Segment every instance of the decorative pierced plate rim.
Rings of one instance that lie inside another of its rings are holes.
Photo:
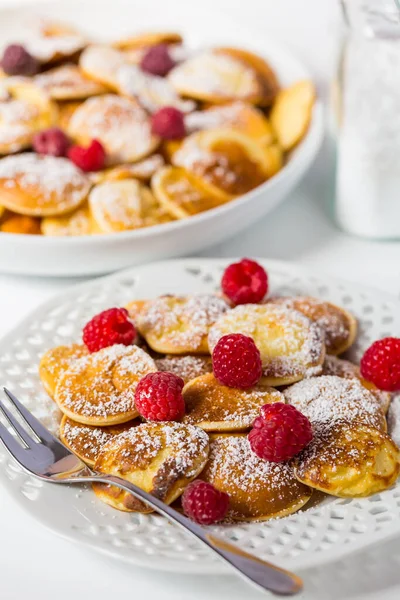
[[[164,570],[191,573],[226,573],[226,567],[196,543],[159,516],[118,514],[123,526],[112,525],[116,511],[103,505],[99,511],[99,500],[88,499],[92,491],[40,483],[18,469],[2,450],[0,454],[0,478],[17,503],[48,528],[64,538],[82,543],[103,553],[138,565]],[[313,507],[279,521],[213,527],[223,536],[236,542],[245,549],[280,565],[297,570],[312,567],[342,558],[351,552],[359,551],[379,541],[400,535],[400,482],[393,488],[369,499],[349,500],[334,499],[322,506]],[[132,285],[140,287],[140,278],[148,279],[158,274],[154,293],[179,292],[179,278],[185,281],[184,293],[214,290],[218,275],[226,265],[236,259],[183,259],[155,263],[131,268],[112,275],[76,285],[36,309],[0,341],[0,376],[11,358],[13,360],[9,377],[15,377],[21,387],[17,394],[27,393],[23,386],[31,380],[33,389],[30,393],[29,402],[35,401],[39,407],[44,393],[36,373],[37,363],[32,364],[27,348],[31,345],[42,352],[50,346],[39,337],[48,335],[59,318],[56,337],[75,338],[81,326],[75,325],[74,334],[62,319],[62,313],[80,304],[78,300],[96,292],[96,302],[101,291],[105,299],[100,301],[100,305],[108,306],[116,303],[117,290],[129,299],[138,298],[138,291]],[[369,343],[368,332],[376,330],[379,324],[391,331],[379,331],[379,335],[400,333],[400,304],[395,297],[367,287],[322,275],[294,264],[272,260],[259,259],[268,270],[273,293],[278,281],[281,294],[286,288],[298,293],[310,293],[318,288],[321,296],[339,303],[338,294],[347,306],[357,298],[359,303],[364,302],[364,314],[356,314],[361,320],[361,347]],[[67,519],[80,514],[87,525],[87,530],[82,530],[72,522],[66,522],[62,503],[72,509]],[[18,346],[28,353],[27,379],[18,379],[20,372],[19,361],[23,366],[27,359],[18,359]],[[279,550],[279,546],[290,548],[291,535],[294,539],[292,551],[298,546],[298,554],[287,555]],[[339,527],[351,512],[348,528],[355,527],[353,536]],[[322,546],[312,548],[315,536],[320,537]],[[128,544],[118,534],[118,526],[128,537]],[[369,533],[366,514],[375,529]],[[305,531],[296,535],[296,528],[299,524]],[[166,541],[157,546],[165,533]],[[15,388],[16,382],[4,381]],[[97,310],[92,308],[87,314],[93,314]],[[74,500],[68,504],[67,495]],[[68,333],[57,333],[64,328]],[[332,298],[332,287],[336,295]],[[310,526],[314,519],[318,523]],[[44,502],[39,501],[44,494]]]

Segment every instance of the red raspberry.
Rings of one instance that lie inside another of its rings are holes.
[[[363,356],[360,363],[360,371],[363,378],[373,383],[381,390],[393,392],[400,390],[400,338],[388,337],[374,342],[366,351]]]
[[[22,45],[16,44],[11,44],[5,50],[1,62],[1,66],[4,72],[8,75],[20,75],[31,76],[39,72],[40,65],[36,58],[31,55]]]
[[[53,127],[37,133],[33,139],[33,147],[35,151],[40,154],[49,155],[60,157],[66,156],[70,144],[70,140],[62,130],[57,127]]]
[[[254,386],[260,379],[262,374],[262,365],[260,353],[252,338],[239,333],[224,335],[219,339],[213,351],[212,356],[213,371],[216,378],[225,386],[244,389]]]
[[[182,391],[184,384],[183,379],[172,373],[168,372],[157,372],[148,374],[140,380],[135,393],[135,405],[141,416],[150,421],[175,421],[179,420],[184,416],[185,410],[185,406]]]
[[[158,76],[165,77],[175,65],[175,61],[170,56],[168,45],[160,43],[160,44],[156,45],[149,48],[143,57],[140,64],[142,71]]]
[[[170,140],[183,138],[186,134],[186,130],[183,113],[179,110],[173,107],[167,107],[160,108],[152,117],[152,133],[164,139]]]
[[[197,480],[190,483],[186,488],[182,496],[182,506],[185,514],[194,521],[202,525],[209,525],[222,520],[226,515],[229,505],[229,495],[216,489],[212,484],[201,480]]]
[[[90,352],[97,352],[103,348],[117,344],[122,344],[127,346],[133,343],[136,337],[136,330],[128,315],[128,311],[124,308],[112,308],[102,312],[95,316],[87,323],[83,329],[83,341]]]
[[[71,146],[68,151],[68,158],[77,166],[82,170],[88,172],[101,170],[105,165],[106,154],[103,145],[97,140],[92,140],[91,144],[87,147],[76,145]]]
[[[250,259],[244,258],[240,262],[229,265],[224,272],[221,283],[222,289],[225,294],[235,305],[260,302],[266,295],[268,288],[268,279],[267,274],[263,267],[256,262]]]
[[[281,402],[277,403],[264,405],[261,409],[261,416],[256,419],[253,425],[253,428],[248,435],[248,439],[252,450],[257,456],[265,460],[273,462],[282,462],[291,459],[307,446],[313,438],[312,426],[308,418],[291,405],[287,405]]]

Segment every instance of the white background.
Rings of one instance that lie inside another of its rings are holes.
[[[62,540],[48,532],[13,505],[4,490],[0,490],[0,600],[19,600],[24,598],[65,600],[74,597],[78,599],[90,597],[103,600],[113,597],[137,599],[145,595],[147,599],[177,600],[184,599],[234,600],[245,597],[256,600],[260,596],[232,577],[172,575],[125,566]],[[329,216],[333,199],[333,156],[326,142],[316,163],[301,185],[281,207],[263,221],[237,238],[203,253],[208,256],[232,256],[249,255],[292,260],[349,280],[363,282],[397,294],[399,290],[400,243],[376,243],[349,237],[338,230]],[[264,35],[271,33],[288,44],[311,69],[317,82],[320,95],[326,97],[330,79],[332,75],[337,41],[337,1],[330,0],[215,0],[216,4],[246,26],[252,26]],[[4,333],[41,301],[71,284],[71,280],[45,280],[0,275],[0,335]],[[350,578],[357,583],[357,573],[349,571],[333,591],[324,587],[324,572],[319,572],[318,600],[346,599],[383,600],[398,598],[400,593],[400,570],[394,561],[387,580],[379,581],[383,574],[378,568],[376,575],[376,585],[348,584]],[[0,0],[0,5],[22,6],[27,0]],[[303,599],[315,598],[315,586],[310,583],[310,593],[305,592]],[[168,0],[160,0],[160,10],[168,10]],[[110,0],[110,18],[124,18],[113,13]],[[400,545],[395,542],[391,547],[395,551]],[[328,581],[329,566],[325,572]]]

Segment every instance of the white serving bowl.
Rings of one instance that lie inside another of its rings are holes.
[[[287,165],[274,177],[249,193],[225,205],[190,218],[144,229],[104,235],[58,238],[0,233],[0,272],[48,276],[67,276],[94,275],[153,260],[190,254],[222,241],[257,221],[273,209],[293,189],[310,166],[318,150],[323,134],[323,117],[321,104],[317,101],[308,133],[293,153]],[[310,78],[309,72],[293,54],[267,36],[261,39],[253,32],[242,28],[239,23],[230,21],[227,15],[218,13],[212,0],[204,0],[197,6],[177,0],[168,0],[168,10],[160,10],[159,0],[141,0],[133,2],[122,0],[87,2],[79,0],[67,0],[54,3],[42,3],[22,8],[0,10],[0,39],[2,44],[24,38],[27,23],[38,17],[69,21],[99,39],[113,39],[135,31],[156,30],[179,30],[192,46],[221,45],[238,45],[257,52],[266,57],[276,70],[283,86],[303,78]]]

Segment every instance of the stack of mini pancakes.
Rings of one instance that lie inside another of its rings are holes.
[[[337,356],[350,348],[357,336],[357,322],[349,312],[328,302],[309,297],[273,297],[260,304],[247,304],[233,308],[219,295],[181,296],[168,295],[149,300],[133,300],[126,308],[140,335],[133,346],[114,345],[91,354],[82,343],[50,349],[42,358],[39,371],[42,382],[63,413],[60,428],[61,440],[84,461],[97,470],[123,477],[168,503],[176,501],[190,481],[199,477],[230,495],[229,521],[253,521],[288,515],[305,506],[315,490],[341,497],[367,496],[388,488],[397,480],[400,468],[400,452],[387,432],[385,416],[392,396],[362,379],[358,366]],[[291,462],[274,463],[260,459],[251,451],[247,435],[263,404],[289,402],[309,418],[315,434],[311,444]],[[225,387],[213,375],[210,354],[221,336],[235,332],[251,335],[260,352],[263,368],[262,378],[253,388],[242,390]],[[135,389],[141,377],[156,370],[173,372],[184,379],[185,414],[181,422],[143,422],[135,407]],[[93,489],[100,499],[119,510],[149,512],[146,506],[126,493],[111,486],[96,484]]]
[[[161,32],[138,35],[108,44],[96,44],[68,26],[45,24],[35,37],[23,44],[39,64],[39,73],[31,76],[7,76],[0,71],[0,152],[1,232],[64,236],[110,233],[157,225],[192,216],[221,205],[249,191],[275,175],[284,165],[294,147],[304,138],[310,122],[316,94],[310,81],[299,81],[287,88],[282,88],[271,66],[261,57],[243,49],[224,47],[190,50],[178,33]],[[73,143],[86,146],[94,139],[100,141],[106,152],[106,167],[99,172],[83,173],[65,157],[39,155],[32,151],[34,135],[52,127],[61,128]],[[184,114],[186,135],[179,139],[162,139],[152,132],[152,115],[165,106],[177,108]],[[142,70],[142,59],[150,49],[161,44],[167,46],[173,68],[163,77]]]

